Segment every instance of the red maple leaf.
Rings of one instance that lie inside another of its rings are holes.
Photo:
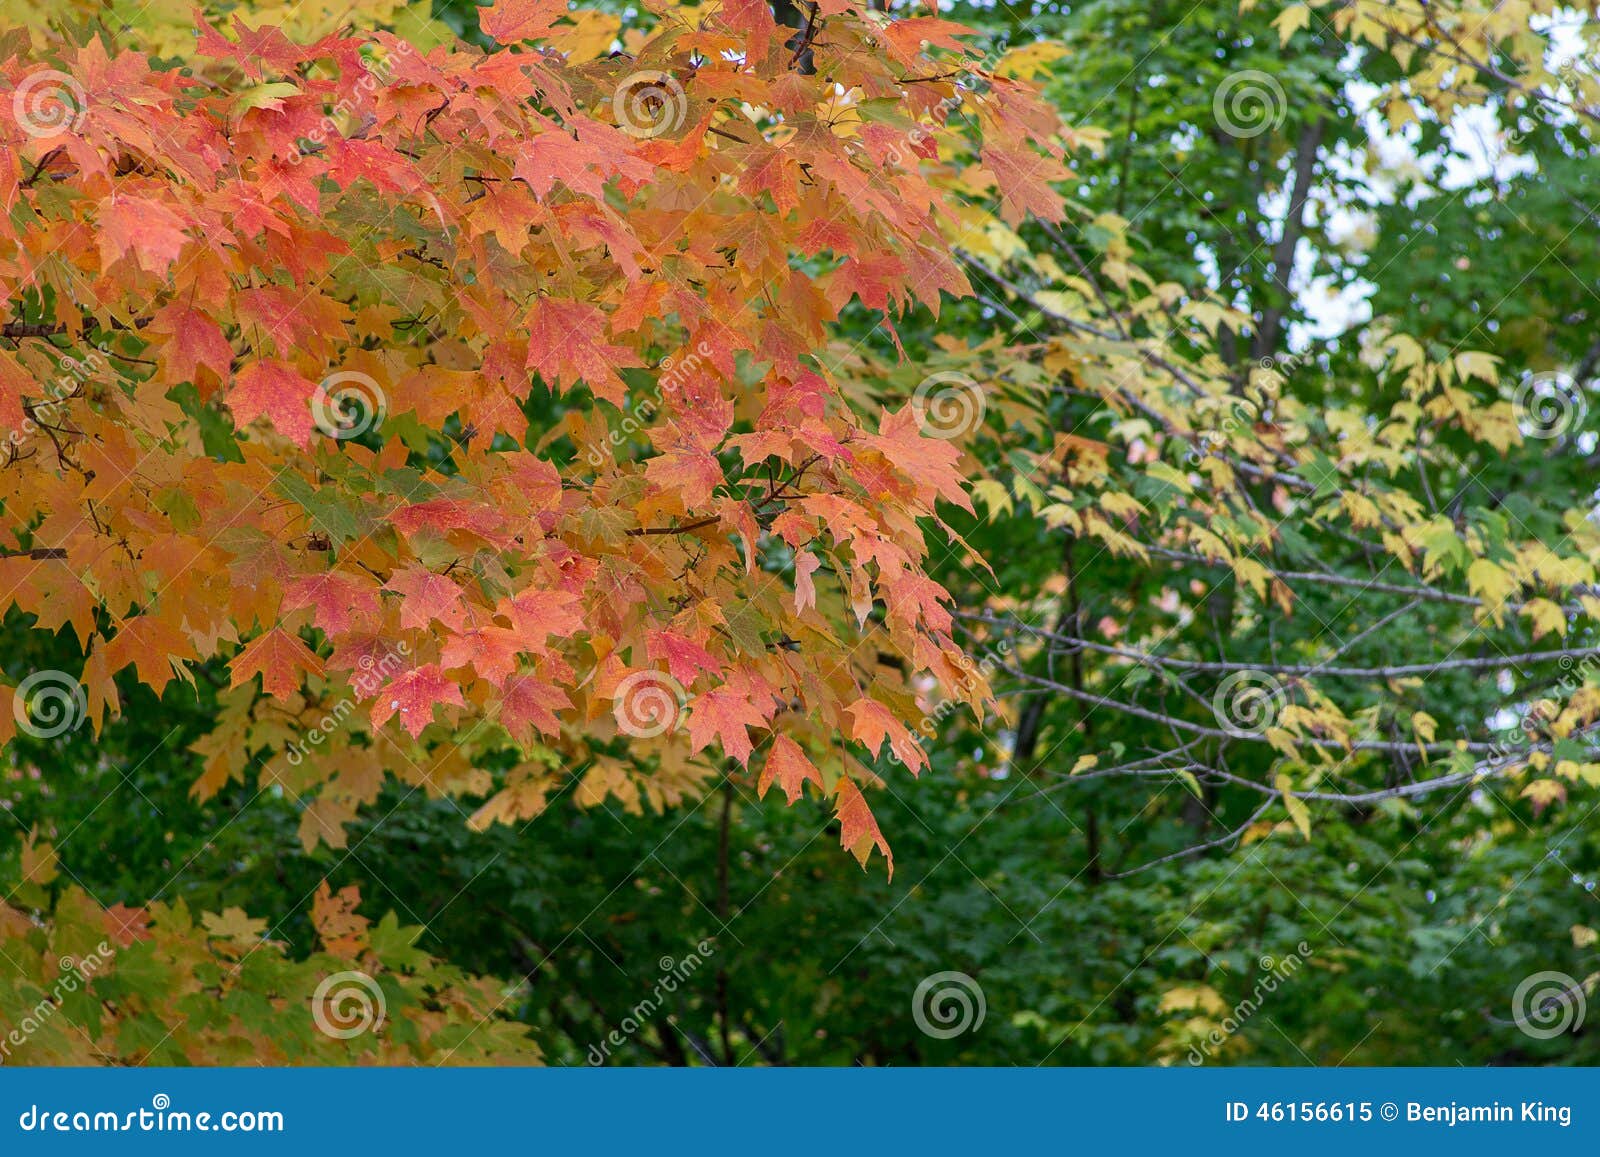
[[[285,585],[283,606],[285,611],[313,607],[313,624],[330,635],[348,633],[353,621],[375,617],[379,610],[379,596],[372,583],[338,571],[298,576]]]
[[[714,739],[719,739],[723,750],[746,767],[753,747],[746,728],[766,726],[773,712],[772,693],[763,680],[741,670],[720,687],[697,697],[693,702],[687,725],[693,753],[702,750]]]
[[[399,532],[409,537],[426,528],[441,535],[457,529],[468,531],[489,542],[502,547],[512,540],[505,532],[503,515],[485,504],[446,498],[438,498],[402,507],[392,513],[388,520]]]
[[[102,911],[102,922],[109,936],[123,947],[131,946],[134,942],[148,939],[152,936],[148,928],[152,916],[146,908],[125,906],[120,901]]]
[[[701,508],[708,502],[715,488],[724,482],[723,472],[715,456],[709,452],[681,443],[651,459],[645,466],[646,477],[655,485],[666,491],[680,495],[687,509]]]
[[[1056,159],[1035,152],[1022,142],[1009,147],[991,142],[983,147],[981,157],[984,164],[994,175],[1001,194],[1001,217],[1014,227],[1029,213],[1045,221],[1058,222],[1064,217],[1064,201],[1050,183],[1069,179],[1071,172]]]
[[[908,729],[883,706],[873,699],[862,697],[846,709],[854,721],[850,736],[863,744],[876,755],[880,753],[883,742],[887,738],[895,755],[915,773],[926,765],[926,757],[919,744],[915,742]]]
[[[425,664],[403,674],[383,688],[378,694],[370,710],[371,723],[378,728],[398,713],[402,727],[415,739],[433,719],[435,707],[442,705],[465,706],[460,689],[456,681],[448,677],[438,664]]]
[[[149,332],[168,335],[168,341],[163,348],[168,380],[173,382],[196,381],[196,371],[203,366],[215,373],[219,381],[226,382],[231,371],[233,351],[221,328],[209,315],[184,303],[175,302],[156,313],[149,327]]]
[[[571,708],[571,701],[564,691],[532,674],[515,675],[505,683],[499,714],[500,722],[512,736],[521,739],[530,739],[535,730],[551,735],[559,734],[560,725],[556,712]]]
[[[626,386],[616,372],[619,368],[643,365],[630,349],[604,342],[606,315],[599,305],[541,298],[535,302],[526,319],[529,342],[527,367],[538,372],[553,390],[562,385],[570,390],[581,378],[597,396],[621,406],[626,397]]]
[[[470,666],[484,679],[499,683],[516,671],[517,656],[523,647],[521,636],[515,631],[502,627],[490,625],[484,627],[468,629],[448,637],[442,649],[440,663],[446,669]]]
[[[317,389],[316,384],[303,377],[287,364],[273,359],[263,359],[251,363],[240,371],[227,396],[227,402],[240,429],[261,416],[269,418],[275,429],[303,449],[309,447],[313,425],[310,402]]]
[[[524,646],[531,651],[544,651],[547,639],[552,636],[564,637],[573,635],[585,627],[580,611],[581,599],[575,592],[552,589],[537,589],[527,591],[503,601],[498,609],[510,618],[514,627],[522,635]]]
[[[395,573],[386,584],[387,588],[403,595],[400,611],[402,627],[427,630],[435,620],[458,632],[463,628],[466,613],[460,587],[451,579],[420,566],[416,566]]]
[[[646,652],[653,661],[666,660],[669,671],[675,679],[686,686],[691,685],[702,670],[719,676],[723,668],[721,663],[702,646],[686,636],[670,631],[650,631],[646,638]]]

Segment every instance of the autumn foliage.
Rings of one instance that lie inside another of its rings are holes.
[[[919,679],[976,703],[987,693],[952,638],[948,594],[925,571],[940,502],[969,509],[958,448],[923,433],[918,408],[860,406],[825,351],[831,325],[850,302],[895,317],[970,290],[951,243],[963,227],[962,196],[994,192],[1008,221],[1062,213],[1050,181],[1066,176],[1055,117],[1026,84],[975,59],[958,24],[825,0],[803,30],[778,25],[765,3],[654,6],[652,26],[614,53],[587,13],[550,0],[501,0],[480,14],[493,51],[458,43],[423,51],[387,32],[295,42],[273,27],[204,27],[180,68],[92,41],[43,60],[15,38],[3,72],[17,93],[43,68],[65,78],[71,99],[43,129],[25,100],[0,101],[0,269],[11,311],[0,356],[0,426],[9,432],[0,482],[8,525],[0,599],[81,644],[86,714],[96,729],[119,712],[118,673],[174,695],[210,660],[226,660],[231,687],[194,788],[202,797],[252,775],[303,802],[302,840],[343,844],[343,827],[391,776],[426,793],[483,797],[474,824],[527,819],[573,776],[583,802],[675,804],[734,766],[798,799],[806,788],[834,800],[845,846],[862,859],[889,847],[868,806],[863,756],[888,749],[914,773],[924,758],[908,727]],[[973,163],[941,164],[941,140],[972,141]]]
[[[269,918],[253,917],[238,907],[196,915],[182,901],[104,908],[62,873],[53,848],[29,841],[22,851],[23,882],[0,907],[0,960],[6,967],[0,990],[0,1064],[96,1065],[125,1063],[222,1065],[379,1064],[537,1064],[542,1054],[525,1030],[502,1015],[509,989],[494,980],[467,975],[415,946],[423,928],[402,926],[392,913],[373,923],[355,912],[356,889],[319,889],[310,907],[318,949],[305,959],[292,959]],[[25,907],[49,917],[41,927],[22,913]]]
[[[1576,1033],[1535,1043],[1502,1014],[1524,976],[1566,970],[1560,996],[1595,992],[1593,788],[1600,785],[1600,521],[1595,520],[1594,133],[1600,122],[1600,23],[1517,1],[1224,0],[1172,9],[1118,0],[1015,6],[728,0],[569,8],[565,0],[204,0],[188,5],[0,4],[0,268],[8,303],[0,325],[0,781],[0,1031],[0,1063],[599,1063],[729,1064],[1056,1064],[1576,1059],[1594,1052]],[[983,988],[983,1032],[930,1034],[913,1011],[920,978],[955,974]],[[1258,973],[1292,955],[1308,969],[1265,1018],[1236,1023]],[[642,1017],[689,944],[704,970]]]

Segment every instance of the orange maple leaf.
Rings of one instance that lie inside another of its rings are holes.
[[[862,697],[845,709],[854,718],[850,737],[862,743],[876,755],[880,753],[884,739],[888,739],[892,751],[914,774],[926,765],[926,756],[907,728],[882,705],[869,697]]]
[[[584,621],[580,613],[581,599],[575,592],[547,589],[533,589],[502,601],[498,609],[509,617],[516,631],[522,636],[524,645],[529,651],[543,651],[550,636],[564,637],[572,635],[584,629]]]
[[[568,14],[566,0],[496,0],[493,4],[479,10],[479,24],[484,33],[503,45],[540,37],[559,20]]]
[[[607,316],[599,306],[584,303],[540,298],[527,315],[529,345],[526,367],[537,371],[552,389],[564,384],[569,390],[581,378],[597,396],[621,406],[626,399],[626,386],[616,372],[620,368],[643,365],[629,348],[605,343],[603,336]]]
[[[262,676],[262,687],[269,696],[285,697],[300,689],[305,673],[321,674],[323,663],[298,636],[275,626],[253,640],[233,659],[231,686],[237,687],[258,673]]]
[[[798,743],[784,735],[775,735],[758,783],[758,794],[763,798],[774,781],[784,790],[790,805],[802,797],[804,784],[809,781],[815,785],[819,793],[824,793],[825,789],[820,773],[807,757]]]
[[[349,960],[357,959],[366,946],[369,920],[355,911],[360,899],[358,885],[352,884],[334,893],[327,882],[323,880],[318,885],[313,899],[312,922],[324,950],[334,956]]]
[[[858,859],[864,869],[874,847],[883,854],[887,862],[889,879],[892,879],[893,869],[892,853],[863,794],[848,777],[840,776],[836,791],[836,816],[841,826],[841,845]]]
[[[106,644],[104,653],[106,670],[114,673],[131,663],[135,666],[140,681],[149,685],[159,696],[173,676],[173,665],[187,660],[197,660],[198,656],[189,638],[170,623],[154,616],[144,615],[127,620],[120,625],[115,636]]]
[[[131,252],[141,268],[162,276],[177,258],[187,240],[182,220],[166,206],[146,198],[123,194],[107,197],[100,205],[96,234],[104,265],[108,266]]]
[[[715,738],[720,740],[723,751],[746,767],[753,747],[746,728],[765,726],[771,716],[771,695],[758,680],[741,672],[721,687],[698,696],[693,702],[687,725],[693,753],[702,750]],[[766,700],[763,706],[754,702],[757,698]]]

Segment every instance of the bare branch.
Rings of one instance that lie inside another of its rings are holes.
[[[1146,665],[1182,671],[1216,674],[1244,671],[1256,671],[1288,677],[1324,676],[1349,678],[1390,679],[1458,670],[1498,670],[1536,663],[1583,660],[1600,657],[1600,648],[1571,648],[1514,654],[1446,659],[1425,663],[1363,667],[1336,666],[1327,664],[1290,664],[1266,660],[1246,662],[1192,660],[1161,656],[1138,650],[1100,643],[1062,632],[1049,630],[1013,619],[956,611],[958,617],[1008,629],[1014,628],[1028,634],[1103,654],[1128,659]]]

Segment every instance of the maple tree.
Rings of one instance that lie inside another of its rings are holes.
[[[0,910],[0,958],[8,966],[0,1006],[8,1031],[0,1037],[0,1053],[8,1064],[95,1065],[137,1060],[151,1064],[530,1064],[542,1056],[523,1028],[498,1015],[506,1002],[504,986],[492,979],[468,976],[414,946],[423,929],[402,927],[392,914],[375,924],[355,912],[356,890],[319,888],[313,910],[319,950],[303,960],[286,958],[284,941],[271,938],[268,920],[233,907],[195,919],[181,902],[103,908],[74,883],[62,887],[55,848],[30,841],[24,849],[21,882]],[[46,914],[43,926],[27,918],[24,908]],[[295,1016],[309,1004],[312,1016]]]
[[[465,44],[403,6],[206,9],[146,12],[84,41],[29,16],[8,39],[4,257],[11,309],[0,366],[10,538],[0,560],[25,731],[11,749],[62,781],[36,742],[61,712],[115,745],[147,704],[196,710],[202,763],[163,770],[237,828],[178,835],[198,922],[166,896],[180,862],[71,868],[144,909],[173,999],[123,1036],[50,1036],[49,1058],[145,1057],[144,1023],[183,1020],[186,970],[256,1014],[302,1000],[336,959],[419,996],[420,1035],[356,1043],[388,1060],[538,1056],[502,1019],[514,1010],[571,1062],[636,1000],[609,961],[657,960],[701,911],[696,870],[716,875],[718,921],[751,907],[690,1024],[656,1027],[631,1046],[653,1058],[1103,1063],[1179,1059],[1227,1010],[1250,960],[1297,944],[1309,911],[1346,940],[1253,1047],[1338,1061],[1356,1042],[1437,1063],[1436,1039],[1358,1017],[1370,994],[1448,966],[1490,1005],[1507,965],[1455,932],[1492,922],[1535,970],[1539,938],[1593,935],[1558,894],[1507,914],[1503,892],[1555,863],[1579,882],[1594,858],[1573,796],[1600,781],[1591,436],[1582,399],[1600,353],[1550,252],[1582,270],[1595,88],[1594,32],[1528,4],[1218,3],[1179,13],[1137,2],[892,15],[831,0],[783,27],[763,5],[654,6],[632,27],[605,11],[502,2],[470,13]],[[5,1013],[34,1007],[62,948],[121,923],[60,879],[1,910],[0,949],[28,963]],[[909,1043],[882,1011],[947,952],[978,961],[995,1016],[984,1039]],[[1460,163],[1448,129],[1490,115],[1541,171],[1440,191],[1372,145],[1373,123]],[[546,979],[566,938],[558,984],[501,991],[420,954],[392,958],[394,920],[354,932],[324,873],[420,914],[457,969]],[[1373,282],[1372,319],[1320,334],[1306,284]],[[863,863],[895,842],[902,868],[845,880],[806,822],[824,815]],[[600,866],[655,846],[604,930],[583,925],[620,887]],[[92,800],[19,811],[115,837]],[[226,1059],[222,1037],[185,1028],[155,1056]],[[938,783],[880,823],[887,786],[930,765]],[[1437,1017],[1475,1058],[1502,1055],[1449,1007]],[[1370,893],[1349,866],[1398,864],[1392,893]],[[522,823],[569,798],[585,810],[560,831]],[[1060,944],[1123,970],[1060,974]],[[290,825],[307,854],[253,851]],[[1241,76],[1265,120],[1234,124]],[[328,1056],[326,1040],[294,1039],[281,1059]],[[248,859],[249,910],[223,884]],[[701,819],[713,841],[660,850]],[[24,877],[49,861],[29,837]]]
[[[1290,322],[1306,319],[1290,281],[1301,240],[1314,244],[1313,268],[1350,265],[1326,229],[1350,193],[1323,141],[1350,135],[1315,100],[1291,101],[1284,87],[1342,88],[1340,50],[1377,47],[1370,71],[1393,82],[1374,102],[1391,130],[1429,119],[1429,144],[1458,118],[1485,113],[1570,127],[1569,147],[1587,147],[1594,76],[1553,28],[1530,28],[1528,6],[1325,4],[1275,6],[1233,56],[1207,62],[1214,85],[1145,112],[1165,132],[1209,121],[1219,141],[1208,176],[1229,175],[1198,196],[1173,175],[1171,141],[1131,135],[1061,225],[990,223],[962,252],[984,299],[1013,320],[1011,341],[944,348],[929,365],[986,384],[997,399],[953,440],[984,464],[973,493],[996,533],[970,536],[982,554],[1001,541],[1015,562],[997,582],[970,566],[957,593],[959,631],[975,653],[1005,645],[1001,671],[1035,696],[1005,720],[1016,728],[1010,756],[1022,770],[1085,778],[1165,779],[1192,795],[1207,847],[1311,828],[1310,803],[1366,807],[1401,798],[1451,806],[1450,789],[1505,782],[1538,811],[1600,781],[1600,750],[1586,736],[1600,713],[1591,678],[1600,540],[1586,514],[1590,484],[1580,450],[1594,356],[1549,348],[1494,351],[1486,324],[1414,334],[1399,316],[1379,316],[1328,346],[1290,340]],[[1145,173],[1160,188],[1176,185],[1203,211],[1172,216],[1174,240],[1146,266],[1128,219],[1128,179]],[[1428,650],[1400,661],[1387,650],[1386,628],[1414,614]],[[1260,122],[1249,122],[1226,98],[1236,79],[1249,82]],[[1260,70],[1300,37],[1305,72]],[[1498,709],[1511,692],[1519,725],[1508,733]],[[1498,689],[1485,706],[1468,689],[1493,679]],[[1223,265],[1209,285],[1195,250]],[[1413,232],[1377,274],[1405,256]],[[1172,68],[1139,58],[1134,71]],[[1568,32],[1587,45],[1594,27]]]
[[[889,849],[856,782],[874,777],[835,735],[921,763],[904,723],[921,672],[981,703],[952,637],[947,592],[926,577],[923,520],[939,523],[938,502],[969,508],[954,447],[925,433],[913,406],[873,413],[850,406],[822,346],[826,327],[852,299],[891,315],[969,288],[944,235],[958,213],[920,170],[955,109],[983,131],[983,158],[1012,218],[1061,212],[1049,180],[1065,175],[1055,116],[1021,81],[983,65],[953,22],[828,2],[794,44],[764,6],[663,7],[623,54],[603,55],[589,14],[558,3],[502,0],[480,14],[493,51],[449,43],[423,53],[389,32],[295,42],[271,26],[204,27],[181,72],[95,39],[59,54],[62,116],[14,101],[3,170],[9,349],[0,352],[0,424],[14,431],[0,485],[14,541],[4,552],[5,602],[81,643],[87,718],[98,730],[120,707],[114,678],[127,667],[157,693],[216,656],[229,658],[230,685],[196,792],[251,773],[305,801],[303,840],[342,844],[342,828],[391,774],[426,792],[488,794],[475,823],[527,819],[575,768],[587,799],[674,801],[699,791],[721,764],[768,760],[791,799],[805,782],[837,798],[843,843],[861,858]],[[275,756],[333,704],[358,702],[365,716],[294,766]],[[523,757],[492,783],[474,759],[511,743]],[[7,72],[20,95],[39,63],[13,46]],[[629,722],[638,697],[671,715],[647,734]],[[613,428],[648,397],[651,417],[619,438]],[[57,395],[48,389],[81,362],[91,367]]]

